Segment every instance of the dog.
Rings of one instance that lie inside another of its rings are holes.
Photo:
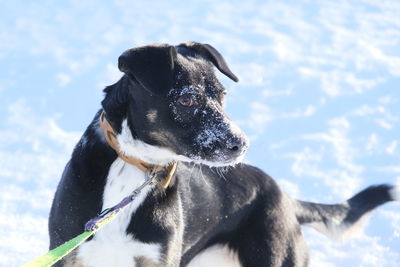
[[[220,53],[211,45],[192,42],[176,45],[156,44],[128,49],[118,58],[118,67],[124,74],[119,81],[104,89],[105,95],[102,105],[75,148],[66,166],[54,197],[49,219],[50,250],[83,232],[85,223],[102,211],[116,204],[144,182],[149,168],[175,165],[176,169],[167,182],[164,173],[160,172],[159,182],[147,187],[112,221],[61,261],[57,266],[204,266],[202,259],[208,255],[226,251],[233,266],[307,266],[309,262],[307,247],[301,231],[301,225],[308,225],[328,235],[349,230],[367,213],[382,204],[398,199],[398,186],[380,185],[367,188],[342,204],[327,205],[295,200],[286,195],[272,178],[259,169],[241,162],[248,147],[248,140],[238,127],[224,114],[224,97],[227,91],[215,76],[214,67],[234,81],[239,81]],[[214,260],[209,266],[222,266]]]

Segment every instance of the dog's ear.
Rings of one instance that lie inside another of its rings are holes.
[[[161,44],[163,45],[152,45],[129,49],[120,56],[118,60],[118,65],[119,69],[152,93],[159,95],[169,91],[168,90],[172,88],[174,76],[174,64],[177,54],[174,46],[167,45]]]
[[[239,80],[235,74],[230,70],[226,62],[223,57],[215,48],[208,44],[203,44],[195,42],[186,42],[188,43],[183,43],[178,46],[179,47],[184,47],[192,50],[205,59],[211,61],[216,68],[221,72],[231,79],[236,82],[240,81]]]

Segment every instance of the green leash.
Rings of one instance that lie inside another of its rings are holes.
[[[114,220],[120,211],[134,200],[144,187],[150,184],[153,184],[154,180],[155,174],[150,171],[147,175],[147,180],[130,194],[122,200],[116,205],[103,211],[96,217],[88,221],[85,225],[85,231],[79,235],[70,240],[63,244],[58,247],[51,250],[45,254],[22,266],[23,267],[49,267],[59,261],[71,252],[80,245],[91,236],[107,224]]]
[[[59,246],[51,250],[45,254],[22,266],[23,267],[49,267],[56,263],[70,253],[96,232],[114,219],[120,210],[108,213],[97,222],[94,230],[89,231],[85,231],[79,235]]]
[[[39,257],[28,263],[22,266],[25,267],[49,267],[51,266],[60,260],[65,256],[69,254],[73,250],[81,244],[87,239],[95,233],[93,232],[86,232],[86,231],[72,239],[60,246]]]

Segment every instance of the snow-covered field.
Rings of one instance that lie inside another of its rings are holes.
[[[116,66],[118,55],[129,47],[157,42],[176,44],[192,40],[212,44],[225,56],[231,68],[240,79],[238,85],[221,76],[228,91],[228,113],[241,126],[251,139],[251,147],[245,161],[258,166],[273,176],[288,193],[300,199],[330,203],[344,200],[368,185],[387,182],[400,184],[400,1],[359,1],[198,1],[134,1],[116,0],[111,1],[2,1],[0,15],[0,266],[17,266],[45,252],[48,246],[47,219],[52,197],[64,166],[75,144],[99,107],[104,87],[116,81],[121,75]],[[369,222],[357,238],[335,242],[310,229],[303,228],[311,251],[311,266],[400,266],[400,203],[390,203],[373,213]]]

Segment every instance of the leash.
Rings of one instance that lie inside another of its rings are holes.
[[[103,227],[114,220],[119,213],[138,196],[143,189],[147,186],[155,184],[157,175],[163,171],[167,172],[165,178],[159,182],[164,189],[168,187],[176,170],[177,164],[175,161],[167,166],[157,166],[144,162],[139,159],[125,155],[120,151],[116,133],[106,118],[105,112],[103,111],[100,117],[100,125],[103,130],[108,143],[116,152],[120,158],[129,164],[134,165],[145,172],[145,181],[128,196],[123,199],[117,204],[100,212],[96,217],[91,219],[86,223],[84,232],[61,245],[49,251],[45,254],[22,266],[23,267],[49,267],[56,263],[69,254],[75,249]]]
[[[121,200],[119,203],[112,207],[104,210],[96,217],[89,220],[85,225],[85,231],[77,236],[66,242],[58,247],[51,250],[45,254],[22,266],[23,267],[49,267],[59,261],[71,252],[99,230],[109,223],[113,221],[120,212],[137,197],[144,188],[155,183],[155,179],[156,173],[150,172],[146,174],[147,180],[143,183],[137,188],[128,196]]]

